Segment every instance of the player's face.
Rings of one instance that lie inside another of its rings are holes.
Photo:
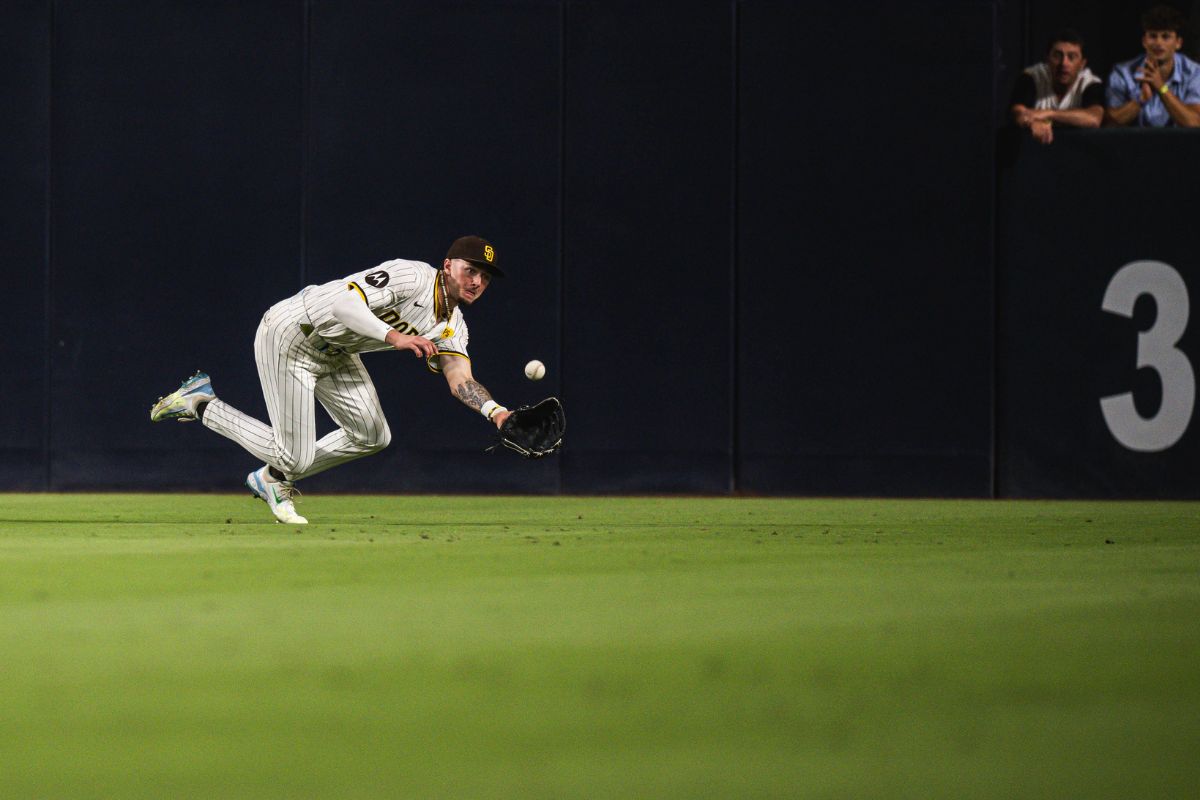
[[[1068,42],[1054,42],[1048,56],[1048,64],[1056,86],[1063,88],[1069,88],[1075,81],[1086,63],[1079,45]]]
[[[455,302],[460,302],[469,305],[479,298],[489,285],[491,278],[490,274],[471,263],[460,259],[449,259],[444,262],[443,270],[445,275],[446,291]]]
[[[1161,67],[1173,61],[1175,53],[1182,47],[1182,40],[1175,31],[1159,31],[1149,30],[1144,32],[1142,43],[1148,57],[1154,59]]]

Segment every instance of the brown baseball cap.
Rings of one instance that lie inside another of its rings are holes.
[[[495,276],[504,277],[505,273],[497,267],[498,257],[496,251],[490,242],[478,236],[470,235],[461,237],[454,241],[446,255],[447,259],[462,259],[480,267]]]

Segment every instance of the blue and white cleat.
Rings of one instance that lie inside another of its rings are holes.
[[[174,419],[183,422],[193,421],[197,419],[196,408],[199,403],[214,400],[215,396],[209,376],[205,373],[197,371],[194,375],[184,381],[176,391],[158,400],[151,408],[150,419],[154,422]]]
[[[255,496],[267,503],[278,522],[290,524],[307,524],[308,520],[296,512],[293,500],[299,493],[292,482],[273,480],[268,473],[268,467],[265,466],[247,475],[246,485]]]

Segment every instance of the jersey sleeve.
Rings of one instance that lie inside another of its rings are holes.
[[[349,276],[347,280],[347,290],[356,292],[373,312],[382,311],[396,305],[416,293],[427,289],[429,283],[428,270],[421,268],[427,266],[417,262],[402,260],[394,260]]]
[[[1086,108],[1105,105],[1105,88],[1103,82],[1094,82],[1084,89],[1081,99],[1081,107]]]
[[[364,337],[379,341],[386,341],[386,337],[393,329],[372,313],[367,303],[356,295],[355,290],[347,290],[342,292],[340,297],[334,300],[330,308],[330,312],[335,320],[352,332]],[[362,294],[360,290],[357,294]]]
[[[438,348],[438,353],[428,359],[426,363],[430,370],[437,373],[441,373],[440,356],[447,355],[454,357],[460,357],[469,360],[468,348],[469,333],[465,320],[457,310],[450,323],[446,323],[439,333],[429,337]]]
[[[1200,69],[1193,72],[1187,81],[1183,84],[1180,99],[1184,104],[1194,105],[1200,103]]]
[[[1134,98],[1131,76],[1127,73],[1121,64],[1112,69],[1106,84],[1106,105],[1110,108],[1115,108],[1124,105]]]
[[[1010,100],[1010,106],[1015,105],[1021,105],[1031,108],[1036,104],[1036,86],[1033,77],[1027,73],[1022,72],[1015,81]]]

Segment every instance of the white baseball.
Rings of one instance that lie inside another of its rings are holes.
[[[541,380],[545,375],[546,369],[543,363],[539,360],[534,359],[525,364],[524,373],[527,378],[533,381]]]

